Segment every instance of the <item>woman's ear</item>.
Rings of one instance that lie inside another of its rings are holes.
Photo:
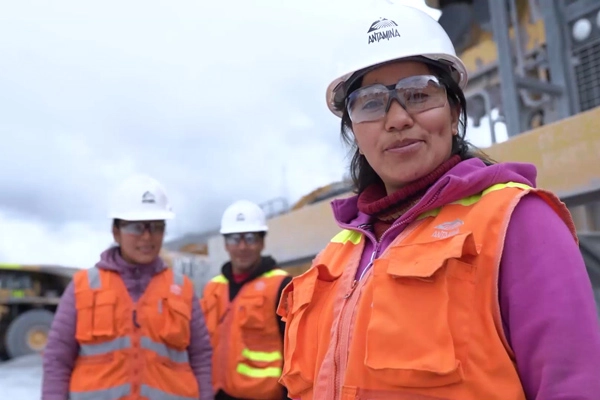
[[[451,108],[451,127],[452,135],[454,136],[458,135],[458,130],[460,118],[461,111],[459,106],[457,106]]]

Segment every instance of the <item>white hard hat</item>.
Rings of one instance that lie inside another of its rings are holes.
[[[266,223],[266,217],[264,212],[261,207],[252,202],[245,200],[241,200],[234,203],[227,208],[222,216],[220,233],[223,234],[251,232],[264,232],[268,231],[268,227]]]
[[[164,220],[172,219],[175,215],[172,211],[164,188],[158,181],[148,176],[139,174],[132,176],[120,184],[115,191],[113,197],[109,217],[112,219],[119,219],[129,221]]]
[[[338,57],[337,76],[327,87],[326,100],[329,108],[337,117],[342,117],[343,111],[336,107],[345,99],[350,77],[353,81],[364,70],[388,62],[410,57],[423,57],[446,65],[451,68],[453,77],[461,88],[465,88],[467,81],[467,70],[464,64],[457,56],[451,40],[441,25],[433,18],[425,12],[410,6],[395,4],[381,0],[365,8],[360,12],[355,12],[351,15],[341,17],[337,25],[337,32],[343,39]]]

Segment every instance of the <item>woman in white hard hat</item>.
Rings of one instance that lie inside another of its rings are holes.
[[[130,178],[117,189],[111,214],[113,238],[118,245],[103,252],[95,267],[78,272],[61,298],[49,336],[44,356],[44,374],[41,400],[115,399],[126,398],[196,400],[212,400],[211,347],[203,316],[191,281],[186,277],[168,268],[159,256],[167,221],[174,217],[163,187],[154,179],[142,175]]]
[[[338,59],[345,70],[327,88],[328,108],[341,119],[342,133],[354,152],[349,169],[358,195],[333,202],[334,215],[342,230],[315,259],[310,270],[292,280],[283,293],[278,311],[286,323],[282,380],[291,397],[304,400],[397,399],[449,400],[596,399],[600,390],[600,333],[593,296],[568,209],[551,193],[535,188],[535,166],[527,164],[497,163],[471,148],[465,139],[467,71],[442,27],[424,12],[406,6],[384,5],[338,21],[337,29],[347,49]]]

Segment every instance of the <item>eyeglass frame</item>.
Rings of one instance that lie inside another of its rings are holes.
[[[351,121],[355,123],[372,122],[379,120],[387,115],[391,106],[393,100],[396,100],[400,106],[410,114],[412,114],[407,108],[404,100],[402,100],[398,94],[398,89],[402,89],[401,83],[404,82],[417,79],[427,79],[427,82],[432,81],[442,89],[443,91],[445,102],[443,105],[438,106],[419,111],[417,113],[428,111],[428,110],[443,107],[448,101],[448,88],[437,76],[430,74],[424,74],[422,75],[416,75],[403,78],[393,85],[384,85],[380,83],[357,88],[347,95],[344,101],[344,106]],[[384,109],[382,116],[375,119],[356,122],[352,117],[353,113],[350,107],[352,102],[361,92],[375,87],[379,87],[387,89],[388,93],[387,103]]]

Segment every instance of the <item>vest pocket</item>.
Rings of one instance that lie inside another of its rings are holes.
[[[312,309],[311,305],[316,303],[326,295],[333,292],[332,288],[335,282],[328,274],[324,265],[317,265],[304,274],[294,278],[284,291],[277,312],[286,321],[284,340],[284,364],[280,381],[288,390],[289,398],[299,398],[305,392],[313,387],[317,361],[319,338],[318,331],[320,312]]]
[[[163,300],[163,312],[164,316],[162,325],[159,329],[159,336],[170,346],[179,350],[183,350],[188,347],[190,340],[191,307],[185,302],[177,298],[169,297]]]
[[[77,317],[76,330],[76,339],[81,342],[88,342],[97,339],[110,339],[116,337],[115,320],[115,310],[117,298],[115,293],[110,290],[102,290],[100,291],[83,291],[75,294],[76,300]]]
[[[474,311],[475,267],[468,262],[477,252],[472,234],[468,233],[423,244],[400,245],[389,249],[386,257],[375,261],[372,276],[374,286],[371,316],[367,328],[365,365],[379,379],[393,386],[423,388],[449,385],[463,380],[463,366],[467,362],[471,317]]]
[[[264,306],[265,300],[264,295],[256,295],[252,296],[245,296],[239,299],[239,307],[238,312],[240,325],[242,329],[257,330],[264,330],[266,323],[266,319]]]

